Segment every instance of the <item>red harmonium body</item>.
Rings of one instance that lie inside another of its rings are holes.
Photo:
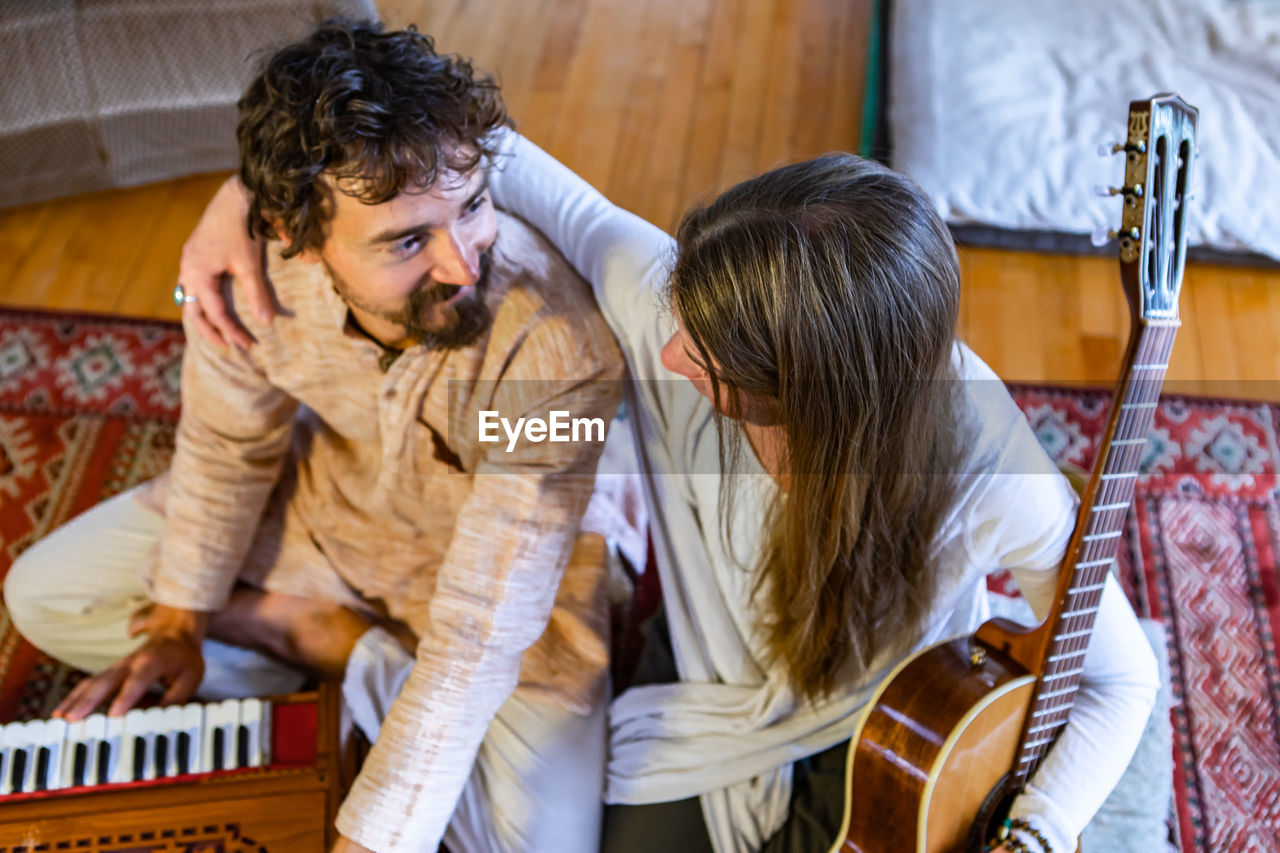
[[[344,786],[338,746],[340,690],[335,685],[323,684],[318,691],[271,698],[270,759],[267,766],[178,776],[150,781],[15,794],[0,799],[0,853],[315,853],[322,853],[334,842],[333,823]]]

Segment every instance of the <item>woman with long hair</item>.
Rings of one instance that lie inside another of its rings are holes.
[[[685,216],[675,239],[614,205],[532,143],[511,133],[489,177],[496,201],[541,229],[589,281],[629,363],[639,459],[645,478],[664,607],[651,626],[637,681],[611,707],[605,850],[826,851],[833,844],[843,808],[844,747],[883,678],[911,651],[973,630],[988,616],[985,577],[1007,567],[1040,617],[1048,611],[1074,518],[1077,497],[1047,457],[997,377],[955,335],[959,298],[958,262],[948,231],[918,186],[876,163],[841,153],[787,166],[742,183]],[[1027,825],[1000,849],[1070,853],[1081,830],[1118,779],[1140,737],[1158,686],[1155,660],[1119,587],[1109,578],[1071,722],[1011,812]],[[183,283],[198,286],[201,310],[217,311],[210,275],[237,266],[256,279],[246,242],[231,229],[241,213],[230,189],[212,207],[184,254]]]

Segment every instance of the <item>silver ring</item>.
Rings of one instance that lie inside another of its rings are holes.
[[[174,287],[173,294],[173,302],[180,307],[189,303],[195,303],[197,299],[196,295],[187,293],[180,282]]]

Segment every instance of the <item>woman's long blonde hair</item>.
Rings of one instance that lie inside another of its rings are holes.
[[[951,364],[959,297],[958,265],[953,241],[928,199],[914,183],[876,163],[850,155],[832,155],[774,170],[732,188],[709,205],[687,213],[678,231],[678,255],[669,284],[668,299],[712,378],[714,395],[731,413],[746,395],[770,412],[785,434],[784,485],[771,507],[755,586],[769,651],[785,667],[794,688],[811,697],[830,692],[838,675],[860,679],[878,652],[917,639],[938,585],[932,545],[955,491],[952,473],[960,450],[955,376]],[[741,431],[718,415],[723,470],[731,471],[741,449]],[[732,476],[722,483],[732,504]]]

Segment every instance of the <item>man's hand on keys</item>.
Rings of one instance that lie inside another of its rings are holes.
[[[147,640],[136,650],[105,670],[79,683],[53,712],[54,717],[76,722],[93,713],[110,698],[108,714],[114,716],[122,715],[137,705],[147,690],[158,682],[167,688],[160,702],[165,705],[184,702],[191,697],[203,677],[204,665],[201,647],[208,619],[207,614],[156,605],[141,610],[130,623],[130,636],[147,633]]]
[[[254,342],[252,336],[227,309],[222,289],[223,275],[228,274],[237,279],[250,310],[262,323],[270,323],[275,311],[263,268],[263,241],[247,232],[248,199],[239,178],[231,177],[220,187],[182,249],[178,280],[185,293],[196,297],[182,306],[184,317],[202,337],[218,346],[233,344],[248,349]]]

